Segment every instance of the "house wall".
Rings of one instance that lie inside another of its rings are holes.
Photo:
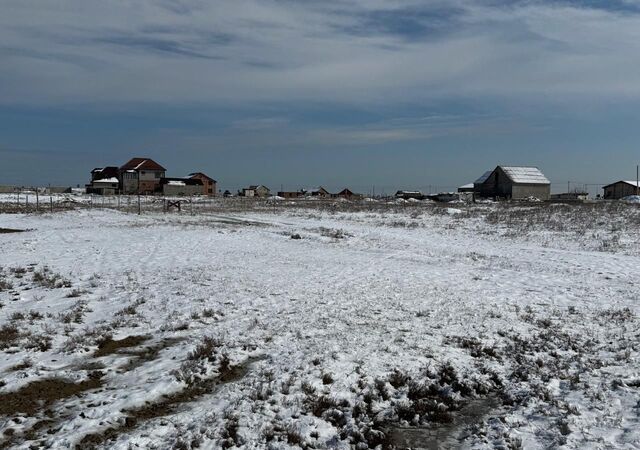
[[[213,196],[217,196],[217,183],[201,175],[197,174],[190,178],[201,180],[203,184],[201,190],[203,195]]]
[[[255,191],[256,196],[261,197],[267,197],[270,193],[270,192],[267,188],[263,187],[258,187]]]
[[[138,190],[138,177],[137,173],[133,172],[123,172],[121,177],[122,187],[122,192],[125,194],[135,194]]]
[[[624,197],[632,195],[636,195],[636,187],[623,182],[619,182],[609,186],[607,186],[604,191],[604,199],[620,199]]]
[[[512,187],[512,199],[524,199],[530,197],[534,197],[539,199],[545,201],[550,199],[550,185],[532,184],[531,185],[525,184],[514,184]]]
[[[163,186],[163,194],[167,196],[181,196],[202,195],[202,185],[183,185],[185,186],[165,184]]]

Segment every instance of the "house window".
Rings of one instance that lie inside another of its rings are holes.
[[[155,172],[155,178],[161,178],[161,173],[159,172]]]

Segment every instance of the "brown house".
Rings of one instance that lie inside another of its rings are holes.
[[[336,194],[331,194],[332,198],[343,198],[349,200],[350,200],[362,197],[358,194],[356,194],[349,189],[347,188],[346,188]]]
[[[160,180],[165,177],[166,169],[150,158],[133,158],[119,169],[122,194],[150,194],[161,190]]]
[[[209,196],[216,196],[217,190],[217,181],[213,179],[202,172],[190,173],[188,178],[201,180],[203,189],[202,194]]]

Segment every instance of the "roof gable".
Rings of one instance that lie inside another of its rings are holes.
[[[121,165],[120,170],[139,170],[162,171],[166,171],[166,169],[153,160],[149,158],[143,158],[137,157],[133,158],[122,166]]]
[[[542,184],[544,185],[551,183],[537,167],[513,166],[498,166],[513,183],[522,184]]]
[[[481,184],[485,182],[493,172],[493,170],[492,170],[485,172],[483,175],[476,180],[475,180],[474,184]]]

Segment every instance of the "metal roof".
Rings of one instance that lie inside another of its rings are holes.
[[[524,184],[550,184],[550,182],[537,167],[528,167],[506,166],[498,166],[502,169],[512,182]]]
[[[474,184],[481,184],[485,182],[493,172],[493,170],[491,170],[486,172],[483,175],[475,181]]]

